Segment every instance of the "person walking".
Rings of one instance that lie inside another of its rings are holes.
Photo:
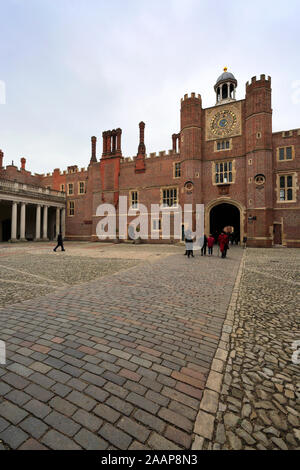
[[[209,256],[212,256],[213,254],[213,248],[215,241],[215,240],[211,233],[207,239],[208,253]]]
[[[185,231],[185,238],[186,254],[188,257],[189,259],[191,255],[193,257],[194,257],[193,250],[193,244],[192,233],[190,229],[188,227]]]
[[[207,238],[205,234],[204,233],[203,245],[201,249],[201,256],[204,256],[202,255],[206,256],[207,240]]]
[[[63,238],[61,233],[59,233],[57,239],[57,245],[53,250],[55,253],[58,247],[61,247],[61,251],[65,251],[63,244]]]
[[[229,249],[229,238],[227,234],[223,231],[222,231],[218,239],[220,250],[222,254],[222,258],[226,258],[228,247]]]

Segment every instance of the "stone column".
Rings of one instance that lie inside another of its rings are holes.
[[[230,83],[227,83],[227,97],[229,100],[230,96]]]
[[[62,208],[61,211],[61,230],[63,238],[65,238],[65,222],[66,212],[65,208]]]
[[[56,208],[56,240],[60,232],[60,208]]]
[[[35,241],[40,241],[41,235],[41,206],[39,203],[36,207],[36,228]]]
[[[22,202],[21,205],[21,209],[20,226],[20,241],[26,241],[26,203]]]
[[[48,240],[47,231],[48,233],[48,206],[45,205],[43,209],[43,240],[46,241]]]
[[[12,207],[12,213],[11,232],[11,242],[16,242],[17,240],[17,202],[14,202],[13,200]]]

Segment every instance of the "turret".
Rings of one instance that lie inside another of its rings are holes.
[[[246,133],[247,137],[246,146],[246,151],[248,152],[259,149],[272,149],[272,118],[271,95],[271,77],[266,78],[266,75],[261,75],[259,80],[253,77],[250,84],[248,81],[246,84],[246,104],[245,108],[246,118]]]
[[[202,118],[202,103],[201,96],[191,92],[191,96],[185,95],[181,102],[181,127],[180,138],[181,142],[180,147],[180,152],[184,159],[201,159],[201,140]]]

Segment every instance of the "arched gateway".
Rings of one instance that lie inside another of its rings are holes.
[[[213,201],[206,205],[205,210],[205,230],[206,234],[212,233],[214,235],[220,232],[224,227],[229,226],[234,227],[234,231],[240,242],[244,236],[244,222],[245,210],[243,206],[239,202],[225,198],[224,198]]]

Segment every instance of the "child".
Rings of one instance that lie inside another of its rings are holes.
[[[215,240],[211,233],[207,239],[208,253],[208,255],[212,256],[213,254],[213,248],[215,241]]]

